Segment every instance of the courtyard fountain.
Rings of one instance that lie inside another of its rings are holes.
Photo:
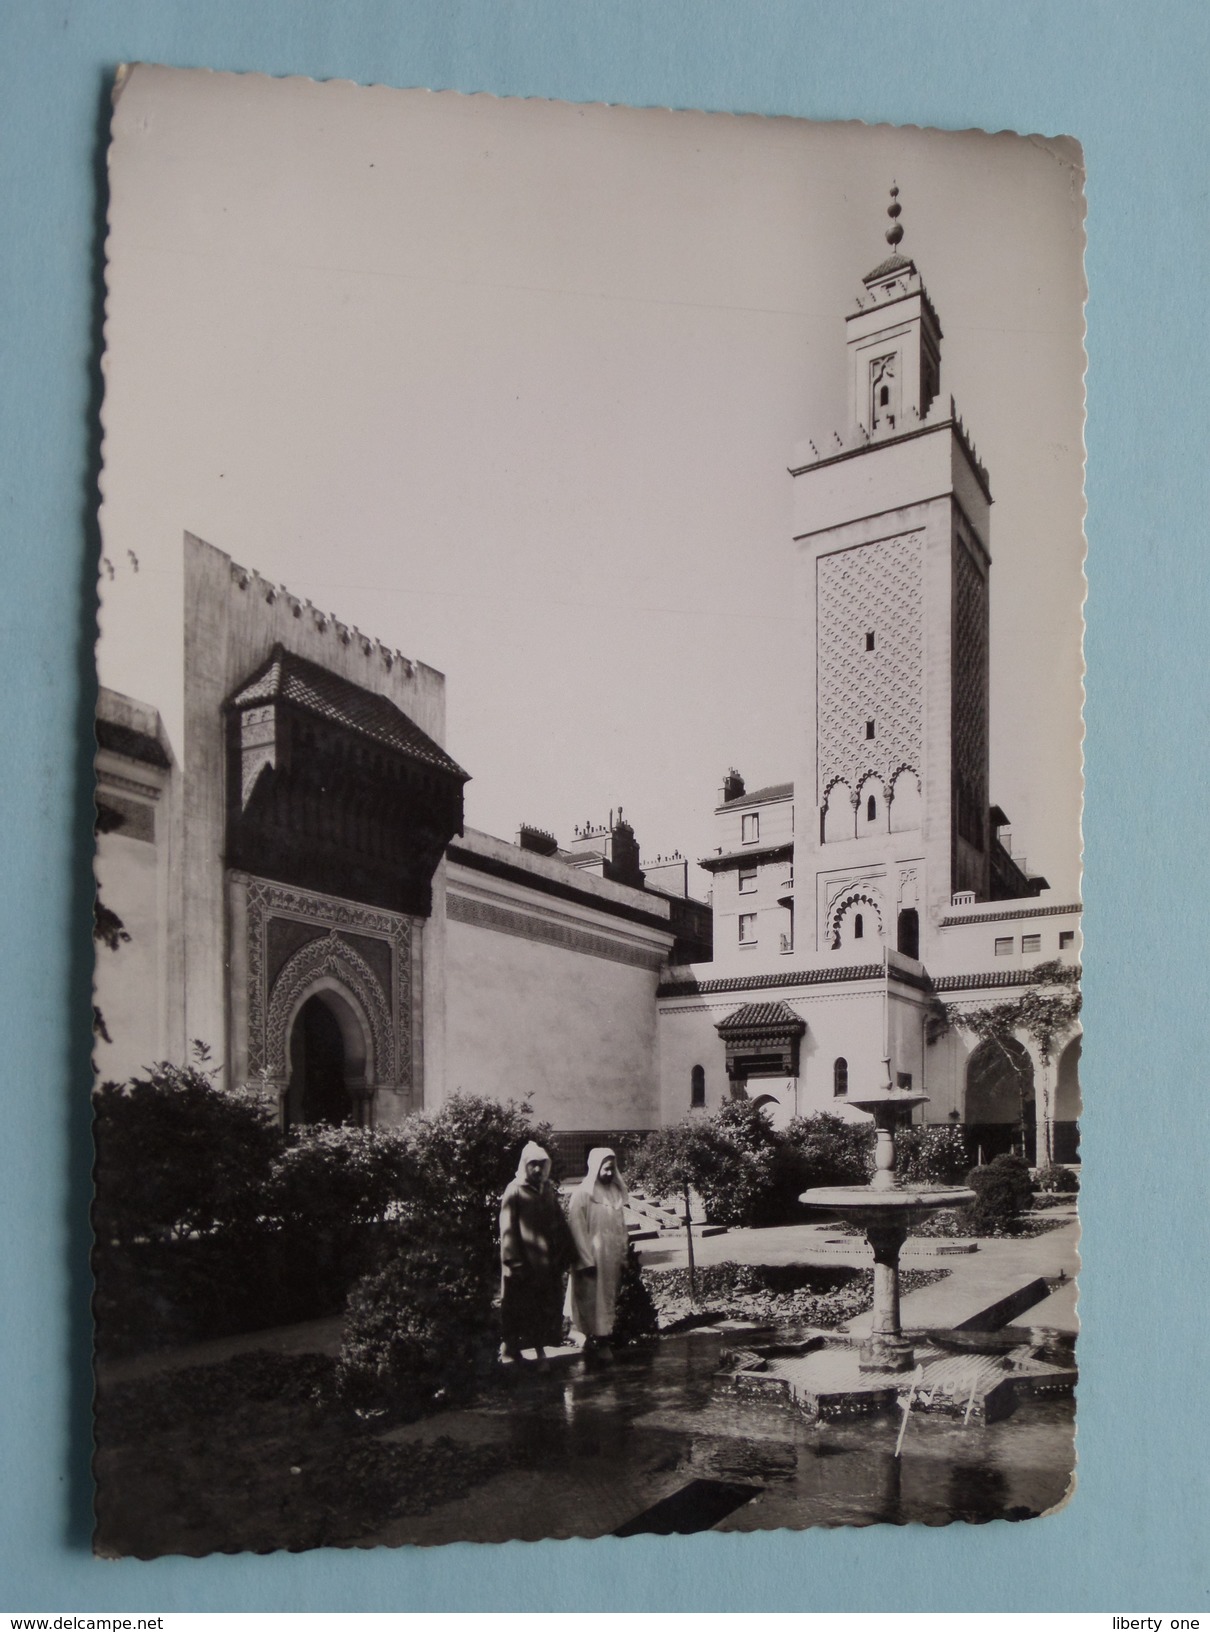
[[[793,1407],[812,1419],[860,1416],[897,1407],[907,1416],[914,1410],[940,1412],[986,1423],[1011,1414],[1018,1399],[1070,1394],[1077,1376],[1069,1344],[1050,1331],[1002,1327],[1011,1312],[990,1310],[956,1330],[931,1330],[907,1336],[902,1329],[900,1310],[900,1254],[911,1227],[936,1212],[964,1207],[976,1199],[971,1188],[901,1184],[897,1175],[894,1136],[912,1108],[928,1100],[924,1092],[894,1086],[887,1058],[884,1083],[848,1103],[873,1116],[876,1138],[873,1176],[866,1185],[819,1187],[804,1191],[799,1200],[812,1210],[863,1230],[873,1256],[873,1301],[868,1335],[860,1339],[846,1332],[819,1332],[789,1341],[749,1345],[723,1354],[717,1386],[776,1406]],[[1040,1279],[1024,1290],[1012,1314],[1019,1313],[1045,1295],[1047,1287]]]
[[[874,1257],[873,1317],[870,1335],[862,1345],[860,1364],[863,1371],[892,1372],[910,1371],[915,1363],[914,1348],[901,1331],[900,1313],[899,1257],[910,1226],[923,1220],[931,1212],[968,1205],[975,1200],[974,1192],[966,1188],[902,1187],[897,1179],[894,1134],[914,1106],[928,1101],[924,1092],[892,1086],[889,1059],[885,1060],[886,1083],[863,1098],[848,1101],[855,1108],[873,1115],[876,1133],[874,1174],[867,1186],[816,1187],[801,1194],[800,1202],[864,1229]]]

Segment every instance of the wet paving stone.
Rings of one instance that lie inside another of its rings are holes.
[[[494,1391],[474,1408],[432,1420],[451,1438],[509,1445],[515,1463],[472,1491],[431,1512],[398,1520],[367,1540],[390,1544],[640,1534],[667,1520],[667,1535],[709,1528],[728,1530],[1021,1519],[1042,1513],[1064,1501],[1074,1461],[1072,1400],[1030,1401],[1006,1421],[988,1425],[913,1414],[898,1458],[894,1453],[901,1420],[898,1411],[857,1422],[810,1424],[797,1413],[714,1394],[714,1376],[727,1336],[697,1334],[664,1341],[653,1354],[623,1358],[608,1371],[530,1377],[506,1392]],[[743,1498],[728,1508],[721,1490]]]

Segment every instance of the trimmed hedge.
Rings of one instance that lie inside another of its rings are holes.
[[[498,1343],[491,1293],[475,1257],[464,1254],[461,1242],[434,1230],[404,1242],[388,1264],[360,1280],[349,1295],[337,1375],[340,1392],[354,1406],[386,1409],[406,1419],[466,1397],[475,1382],[489,1368]]]
[[[967,1185],[975,1191],[976,1201],[970,1206],[968,1215],[973,1233],[982,1234],[999,1232],[1012,1234],[1019,1230],[1023,1212],[1031,1205],[1033,1188],[1029,1164],[1020,1156],[1009,1152],[995,1157],[991,1163],[971,1170],[967,1176]]]
[[[1080,1186],[1078,1175],[1071,1169],[1056,1163],[1038,1170],[1035,1180],[1036,1187],[1042,1192],[1057,1195],[1072,1195],[1078,1193]]]

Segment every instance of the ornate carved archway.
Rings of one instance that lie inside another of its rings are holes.
[[[373,1055],[367,1061],[367,1082],[394,1082],[395,1065],[390,1008],[375,975],[366,961],[334,931],[302,947],[283,967],[270,992],[265,1031],[266,1072],[272,1080],[283,1084],[289,1073],[289,1031],[303,1003],[330,982],[348,998],[364,1018]]]

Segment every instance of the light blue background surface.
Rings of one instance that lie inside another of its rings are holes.
[[[16,1609],[967,1609],[1206,1610],[1210,1605],[1207,1264],[1206,684],[1207,347],[1210,10],[1201,0],[716,0],[413,0],[91,0],[9,0],[0,17],[6,79],[0,171],[3,361],[0,365],[0,526],[3,538],[0,847],[3,995],[0,1299],[0,1606]],[[99,146],[112,67],[133,59],[517,95],[1071,134],[1083,141],[1089,173],[1089,334],[1086,1163],[1079,1494],[1063,1514],[1028,1525],[763,1534],[99,1564],[90,1558],[88,1297],[91,675],[98,352]]]

